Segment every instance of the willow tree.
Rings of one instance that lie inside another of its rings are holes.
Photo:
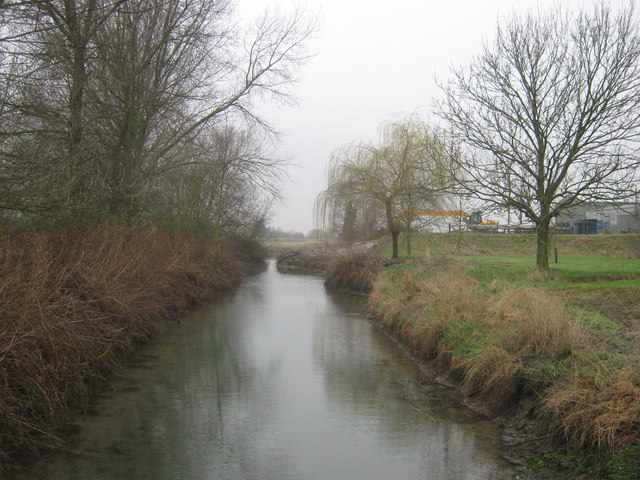
[[[327,189],[319,195],[316,201],[316,218],[325,224],[331,221],[341,212],[350,212],[350,219],[345,215],[344,219],[352,222],[373,212],[379,212],[379,219],[392,238],[393,258],[398,258],[398,241],[404,216],[415,209],[435,207],[442,195],[446,177],[442,154],[443,144],[427,124],[413,116],[401,121],[384,123],[380,128],[380,140],[378,144],[355,143],[338,150],[333,154],[328,168]]]
[[[552,220],[565,210],[589,202],[608,202],[623,201],[632,197],[638,182],[637,144],[640,139],[640,29],[633,7],[614,13],[604,3],[592,10],[568,16],[558,10],[512,18],[498,29],[494,43],[485,45],[483,51],[465,68],[454,70],[452,79],[444,86],[445,100],[439,104],[441,116],[448,120],[457,137],[466,147],[465,162],[459,165],[466,188],[478,198],[499,208],[519,211],[537,225],[537,268],[548,269],[550,227]]]

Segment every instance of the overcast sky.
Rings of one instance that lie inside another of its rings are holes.
[[[497,21],[513,14],[560,4],[568,10],[595,3],[591,0],[555,1],[551,0],[307,0],[308,10],[320,12],[323,25],[309,47],[316,54],[298,73],[299,82],[292,91],[299,99],[298,107],[261,106],[260,111],[283,135],[279,151],[295,163],[287,169],[291,180],[283,180],[282,190],[285,200],[275,206],[271,226],[306,233],[313,227],[312,209],[315,196],[326,187],[325,168],[332,152],[338,147],[359,140],[376,140],[378,126],[383,122],[401,114],[418,110],[429,116],[434,99],[441,95],[435,80],[446,81],[452,66],[466,65],[480,51],[483,40],[491,40],[496,30]],[[278,4],[286,11],[293,3],[288,0],[239,0],[241,11],[260,11]],[[614,0],[611,4],[622,5],[625,0]]]

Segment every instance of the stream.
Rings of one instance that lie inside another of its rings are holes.
[[[286,480],[423,480],[508,479],[513,471],[501,457],[499,431],[490,421],[460,405],[456,393],[431,383],[404,351],[364,316],[365,297],[327,292],[320,277],[279,273],[272,261],[267,269],[246,278],[241,286],[218,296],[210,305],[201,307],[167,329],[153,346],[145,348],[137,362],[114,379],[88,412],[74,420],[72,440],[64,451],[49,453],[29,469],[21,479],[108,480]]]

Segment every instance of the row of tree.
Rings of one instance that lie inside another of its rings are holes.
[[[276,194],[275,181],[280,163],[268,148],[272,133],[264,122],[253,113],[252,102],[255,97],[289,100],[287,88],[297,67],[306,59],[305,43],[315,27],[312,19],[299,10],[285,16],[278,12],[266,13],[250,26],[237,20],[231,0],[9,0],[0,3],[0,217],[7,223],[62,223],[91,222],[109,217],[125,222],[154,221],[185,228],[212,231],[251,231],[264,220],[270,197]]]
[[[416,205],[434,207],[449,195],[473,197],[502,211],[518,211],[535,224],[537,236],[537,267],[548,269],[550,231],[553,219],[566,210],[585,203],[604,202],[624,202],[634,198],[638,191],[640,124],[640,25],[633,5],[615,11],[604,2],[592,9],[569,14],[560,9],[514,16],[499,26],[493,43],[487,43],[467,67],[453,70],[452,78],[441,86],[445,98],[436,103],[436,113],[444,122],[440,129],[428,128],[420,121],[405,121],[384,127],[379,146],[353,145],[335,152],[329,169],[328,189],[319,196],[317,210],[321,218],[343,219],[343,236],[349,237],[348,227],[357,215],[362,223],[377,209],[382,210],[386,225],[394,240],[394,257],[397,253],[397,237],[402,223],[409,224]]]

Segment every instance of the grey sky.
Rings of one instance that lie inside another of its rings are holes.
[[[298,73],[299,82],[292,92],[301,100],[297,107],[262,106],[260,111],[284,135],[279,150],[296,164],[288,168],[290,180],[283,180],[282,190],[285,200],[275,206],[271,225],[287,230],[294,229],[305,233],[313,227],[312,208],[316,195],[325,188],[325,166],[334,149],[357,140],[376,140],[378,124],[395,116],[418,109],[428,116],[434,99],[441,95],[435,80],[445,81],[451,67],[467,64],[480,50],[483,40],[491,40],[496,29],[497,21],[513,13],[562,4],[563,8],[574,9],[581,5],[590,5],[596,1],[512,0],[395,0],[391,1],[363,0],[308,0],[307,5],[311,11],[320,11],[324,24],[309,48],[317,54]],[[278,4],[285,11],[293,3],[283,0],[239,0],[242,12],[258,12]],[[615,0],[611,4],[622,5],[624,0]]]

